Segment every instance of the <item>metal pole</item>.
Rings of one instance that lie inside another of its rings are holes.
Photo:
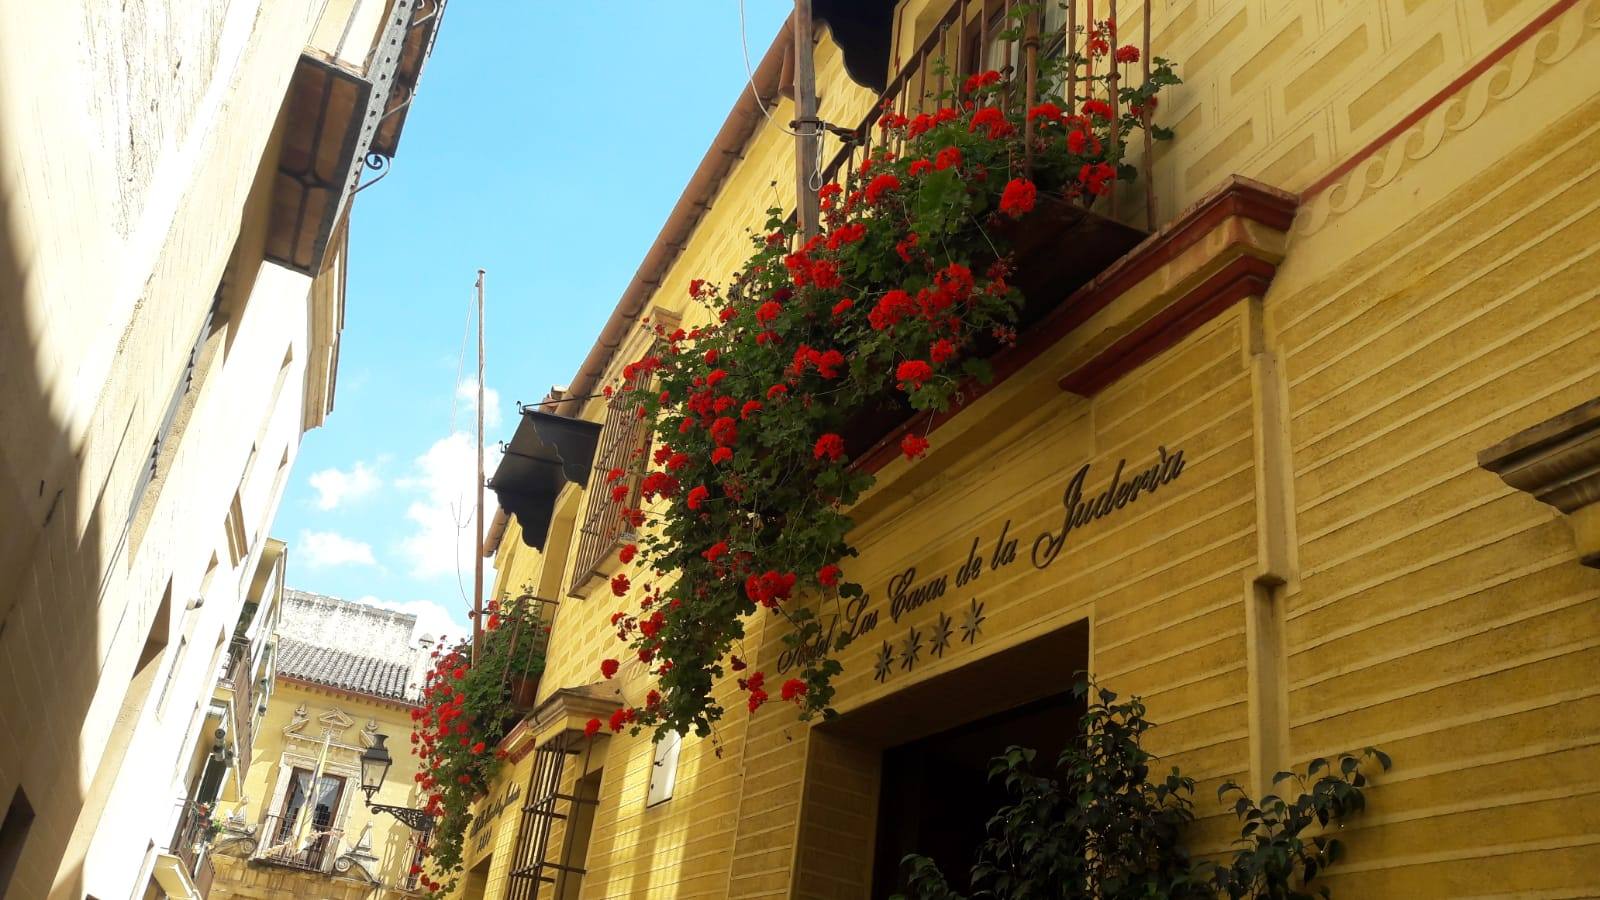
[[[484,437],[484,295],[485,269],[478,268],[476,285],[477,313],[477,376],[476,443],[475,448],[476,464],[474,533],[472,559],[474,572],[473,628],[472,663],[476,664],[482,639],[483,591],[483,571],[481,561],[484,527],[483,523],[484,509],[483,497],[485,480],[483,447]]]
[[[795,0],[794,25],[795,54],[796,158],[797,215],[803,241],[817,235],[819,228],[818,198],[810,180],[817,169],[819,123],[817,119],[817,105],[813,53],[812,0]]]
[[[1106,38],[1108,43],[1108,101],[1112,112],[1109,133],[1111,147],[1114,153],[1119,150],[1119,122],[1120,116],[1119,99],[1118,63],[1115,54],[1116,50],[1117,0],[1109,0],[1109,15]],[[1116,217],[1116,192],[1118,176],[1114,173],[1109,182],[1108,201],[1109,215]],[[1121,161],[1120,154],[1113,164],[1120,168]]]
[[[1154,190],[1153,157],[1153,146],[1151,130],[1151,109],[1152,97],[1147,97],[1141,109],[1144,148],[1143,161],[1146,183],[1145,199],[1146,203],[1146,230],[1154,232],[1156,219],[1156,199]],[[1150,82],[1150,57],[1152,44],[1151,27],[1151,5],[1154,0],[1145,0],[1143,7],[1143,42],[1141,59],[1143,64],[1144,83],[1147,90]]]
[[[1024,171],[1031,178],[1034,152],[1035,127],[1033,118],[1029,113],[1038,100],[1037,80],[1038,56],[1042,10],[1032,10],[1027,15],[1024,38],[1025,98],[1023,109],[1025,114],[1024,138],[1025,142]]]

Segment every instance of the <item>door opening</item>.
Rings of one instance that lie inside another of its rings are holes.
[[[1057,759],[1075,733],[1084,705],[1068,691],[883,751],[872,897],[885,898],[904,890],[902,859],[911,852],[933,858],[954,888],[965,892],[976,851],[985,836],[985,824],[1007,800],[1004,788],[988,779],[990,761],[1013,745],[1037,750],[1033,768],[1037,775],[1052,771]]]

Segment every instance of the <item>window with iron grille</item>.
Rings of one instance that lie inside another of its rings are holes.
[[[650,456],[651,422],[638,416],[638,407],[620,392],[607,403],[607,412],[596,450],[573,567],[572,594],[581,594],[623,542],[634,537],[625,511],[639,506],[643,466]],[[654,321],[669,330],[677,326],[677,318],[657,311],[653,316]],[[622,503],[613,501],[613,490],[620,485],[627,492]],[[619,481],[608,481],[607,476],[615,468],[625,472]]]
[[[509,875],[507,900],[575,900],[581,886],[603,770],[590,768],[594,741],[574,731],[559,736],[535,750],[535,759]],[[580,764],[569,788],[565,770],[568,759]]]
[[[619,395],[608,402],[606,419],[597,447],[574,564],[573,590],[579,591],[593,578],[623,540],[633,535],[626,517],[626,510],[639,506],[641,485],[640,462],[649,449],[650,422],[638,417],[634,404]],[[619,485],[627,491],[624,502],[613,501],[613,491]],[[621,469],[625,473],[618,482],[607,481],[607,475],[614,469]]]

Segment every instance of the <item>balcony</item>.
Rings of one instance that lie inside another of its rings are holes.
[[[1082,50],[1091,20],[1106,17],[1108,9],[1078,0],[1036,5],[1020,19],[1014,17],[1024,4],[1010,0],[954,0],[936,18],[917,27],[916,44],[859,121],[846,128],[835,122],[821,124],[843,144],[823,165],[814,185],[839,184],[847,194],[864,186],[859,164],[883,150],[903,156],[905,139],[877,127],[887,114],[911,118],[951,102],[939,98],[959,89],[965,78],[988,69],[1000,72],[1009,88],[988,102],[1012,110],[1031,109],[1042,100],[1055,99],[1069,112],[1092,100],[1110,102],[1110,141],[1117,141],[1117,121],[1131,107],[1119,91],[1137,78],[1130,65],[1123,82],[1088,81],[1075,65],[1053,86],[1044,84],[1042,61]],[[1113,182],[1105,195],[1042,196],[1032,214],[993,226],[1010,244],[1015,267],[1011,280],[1025,298],[1017,317],[1018,347],[1007,347],[989,336],[978,340],[972,354],[990,360],[1000,379],[1022,364],[1028,344],[1059,337],[1095,312],[1081,298],[1084,289],[1147,241],[1156,224],[1151,130],[1131,135],[1124,164],[1137,170],[1134,181]],[[874,469],[897,454],[893,441],[916,415],[903,394],[893,391],[859,414],[841,430],[847,446],[873,448],[858,457],[858,465]],[[836,34],[847,57],[876,58],[864,47],[890,44],[891,26],[887,24]],[[1022,134],[1027,153],[1022,172],[1032,171],[1035,124],[1029,119]],[[1149,27],[1147,21],[1138,47],[1149,80]],[[1085,72],[1103,77],[1109,60],[1089,58]],[[985,391],[984,385],[972,384],[962,390],[969,402]]]
[[[342,837],[342,830],[314,820],[300,828],[300,823],[279,815],[266,816],[261,827],[261,843],[255,859],[264,863],[304,871],[326,873],[331,871]]]
[[[1013,346],[980,338],[970,352],[989,361],[995,375],[990,383],[967,382],[954,406],[943,413],[914,412],[899,391],[883,397],[840,429],[847,446],[870,448],[856,457],[856,467],[874,472],[899,456],[898,440],[908,429],[924,433],[968,407],[999,384],[1070,338],[1071,350],[1055,353],[1059,389],[1089,398],[1246,297],[1264,295],[1283,256],[1298,198],[1239,176],[1227,177],[1203,199],[1165,221],[1158,220],[1155,133],[1148,112],[1134,104],[1152,82],[1149,3],[1142,8],[1143,22],[1118,17],[1116,2],[1098,5],[1075,0],[1036,5],[1019,21],[1013,14],[1029,7],[1016,0],[957,0],[916,24],[916,34],[891,40],[892,25],[861,19],[857,7],[819,0],[817,10],[860,19],[850,31],[834,29],[847,58],[904,60],[858,123],[819,123],[843,144],[823,161],[813,185],[839,184],[846,194],[864,187],[859,164],[884,149],[903,156],[904,139],[877,126],[886,115],[914,118],[935,108],[971,74],[999,70],[1007,87],[988,101],[1014,113],[1053,99],[1068,113],[1087,109],[1089,100],[1109,105],[1109,142],[1128,138],[1122,169],[1134,173],[1132,180],[1111,180],[1105,194],[1041,195],[1035,209],[1018,221],[1000,221],[993,228],[1010,243],[1014,268],[1010,281],[1023,295]],[[1023,138],[1020,172],[1033,174],[1038,133],[1031,119],[1018,128]],[[1115,19],[1124,32],[1090,55],[1088,29]],[[1108,48],[1132,42],[1139,51],[1137,62],[1111,66]],[[1084,61],[1052,75],[1046,61],[1064,54]],[[895,47],[917,45],[905,56]]]
[[[206,900],[214,880],[215,872],[210,853],[210,844],[214,831],[209,807],[186,800],[180,802],[180,814],[169,849],[157,857],[154,874],[163,891],[175,900]]]
[[[241,636],[235,636],[229,646],[228,655],[218,676],[217,697],[229,701],[231,719],[228,730],[234,737],[237,752],[235,762],[238,771],[237,778],[241,784],[247,776],[253,748],[253,729],[257,699],[253,645]]]

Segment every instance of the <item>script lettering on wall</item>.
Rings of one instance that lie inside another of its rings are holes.
[[[954,639],[967,644],[976,643],[986,619],[984,604],[975,594],[956,619],[943,611],[920,625],[909,621],[919,609],[944,598],[952,589],[961,590],[973,587],[987,571],[997,571],[1017,562],[1020,539],[1012,537],[1012,521],[1007,519],[989,543],[980,534],[971,539],[965,561],[953,571],[924,576],[914,563],[890,577],[886,586],[888,618],[898,626],[903,617],[909,618],[903,635],[884,640],[873,659],[875,681],[884,682],[898,670],[909,671],[925,658],[942,658]],[[1093,465],[1084,463],[1072,476],[1062,494],[1063,517],[1059,529],[1048,529],[1034,537],[1029,558],[1035,569],[1046,569],[1059,559],[1070,535],[1177,480],[1185,469],[1184,451],[1158,446],[1156,460],[1128,477],[1127,459],[1119,459],[1108,486],[1099,493],[1084,497]],[[816,654],[819,648],[838,648],[877,629],[881,615],[869,593],[850,599],[841,612],[833,614],[813,644],[785,649],[779,658],[778,671],[783,674]]]

